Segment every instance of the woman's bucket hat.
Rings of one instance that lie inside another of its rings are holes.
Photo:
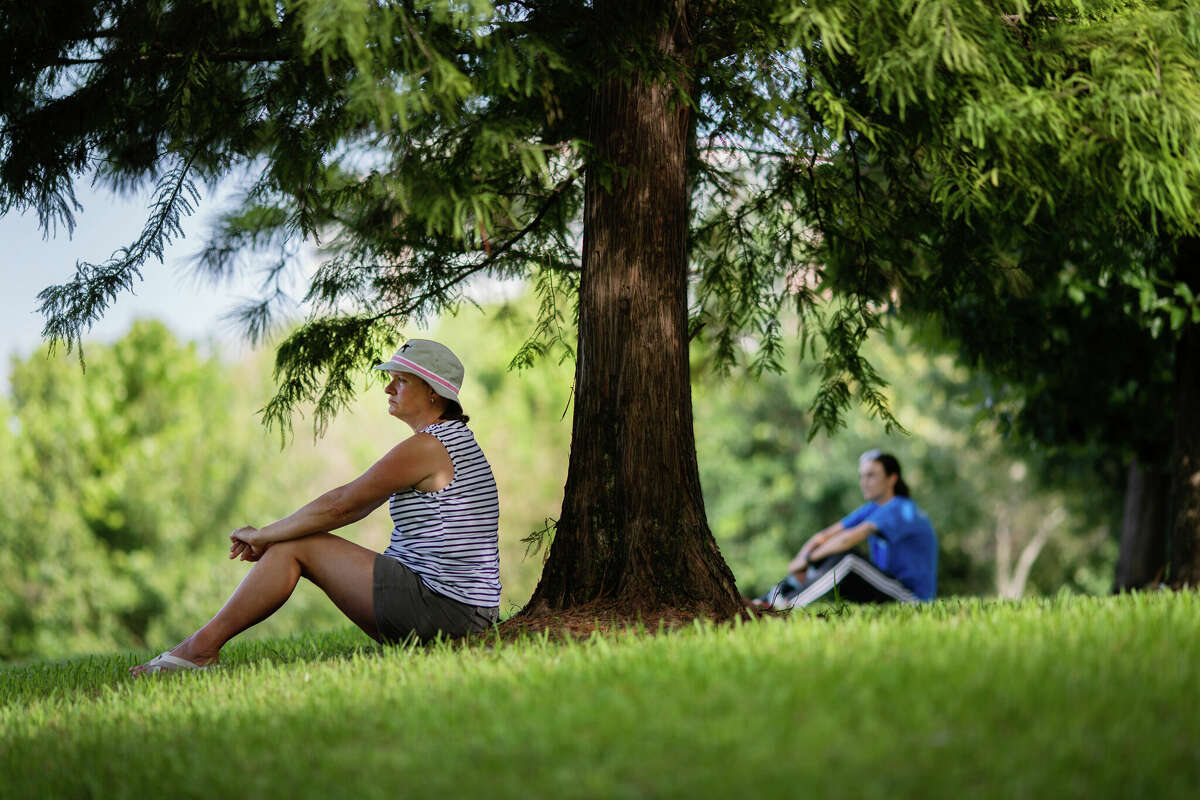
[[[389,361],[378,365],[373,369],[413,374],[421,378],[439,395],[459,404],[459,392],[464,376],[464,369],[461,362],[449,348],[435,341],[419,339],[409,339]]]

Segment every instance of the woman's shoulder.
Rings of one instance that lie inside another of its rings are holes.
[[[421,432],[429,432],[451,430],[469,429],[465,422],[459,419],[452,419],[448,420],[440,420],[432,424],[425,427]]]
[[[897,496],[884,506],[894,509],[893,516],[904,525],[914,525],[921,526],[930,525],[928,514],[909,496]]]
[[[892,513],[911,514],[917,507],[916,503],[909,497],[904,495],[895,495],[887,502],[879,506],[880,509],[885,509]]]
[[[462,420],[442,420],[424,428],[421,432],[433,436],[444,443],[448,441],[462,441],[475,436],[467,425]]]

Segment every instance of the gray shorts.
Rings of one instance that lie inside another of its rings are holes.
[[[450,637],[485,631],[498,621],[498,608],[473,606],[441,595],[428,588],[417,574],[396,559],[378,553],[375,560],[373,572],[373,602],[377,630],[382,641],[401,642],[414,637],[423,642],[432,640],[440,633]]]

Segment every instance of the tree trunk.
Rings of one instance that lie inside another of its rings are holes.
[[[742,608],[733,578],[707,525],[695,455],[687,335],[687,239],[689,208],[686,156],[691,110],[683,100],[695,88],[677,83],[687,70],[691,47],[685,0],[634,3],[623,0],[594,3],[598,36],[614,34],[624,38],[612,47],[629,61],[651,55],[680,68],[674,83],[667,77],[647,78],[644,69],[618,70],[596,89],[591,109],[590,138],[594,151],[586,177],[581,288],[572,444],[563,507],[543,574],[524,615],[535,616],[587,604],[604,604],[627,614],[677,608],[715,616],[729,616]]]
[[[1188,319],[1177,345],[1175,369],[1176,385],[1172,477],[1172,518],[1170,532],[1170,584],[1177,587],[1200,585],[1200,325]],[[1176,278],[1187,283],[1195,295],[1200,295],[1200,239],[1189,237],[1180,241],[1176,261]]]
[[[1171,487],[1170,474],[1159,465],[1144,464],[1136,458],[1129,464],[1124,502],[1123,525],[1113,590],[1118,592],[1142,588],[1162,579],[1166,561],[1168,507]]]
[[[1052,534],[1067,517],[1062,507],[1051,510],[1042,518],[1033,535],[1023,546],[1015,564],[1012,563],[1014,540],[1012,528],[1012,516],[1009,510],[1015,503],[1009,501],[995,504],[996,530],[996,581],[997,595],[1004,599],[1018,600],[1022,598],[1033,566]]]
[[[1009,598],[1010,592],[1009,581],[1011,574],[1013,541],[1009,507],[1007,503],[995,503],[993,512],[995,523],[995,585],[997,597]]]

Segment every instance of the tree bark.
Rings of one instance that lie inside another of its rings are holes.
[[[685,100],[695,89],[686,83],[692,44],[685,0],[642,2],[596,0],[597,35],[618,34],[626,38],[613,46],[623,61],[645,63],[646,54],[678,69],[676,75],[648,77],[647,68],[616,69],[596,89],[591,108],[590,136],[593,153],[586,176],[580,309],[571,452],[562,510],[543,574],[523,615],[534,616],[588,604],[604,604],[629,614],[676,608],[714,616],[729,616],[742,607],[732,576],[706,523],[695,451],[687,337],[687,237],[689,218],[687,145],[692,112]]]
[[[1170,532],[1170,584],[1176,587],[1200,585],[1200,325],[1188,319],[1177,344],[1175,369],[1176,385],[1172,477],[1172,518]],[[1188,237],[1180,241],[1176,258],[1176,278],[1187,283],[1195,295],[1200,295],[1200,238]]]
[[[1171,483],[1169,472],[1158,465],[1145,464],[1136,458],[1129,464],[1124,502],[1123,524],[1113,590],[1118,592],[1143,588],[1163,578],[1167,556],[1167,528]]]

